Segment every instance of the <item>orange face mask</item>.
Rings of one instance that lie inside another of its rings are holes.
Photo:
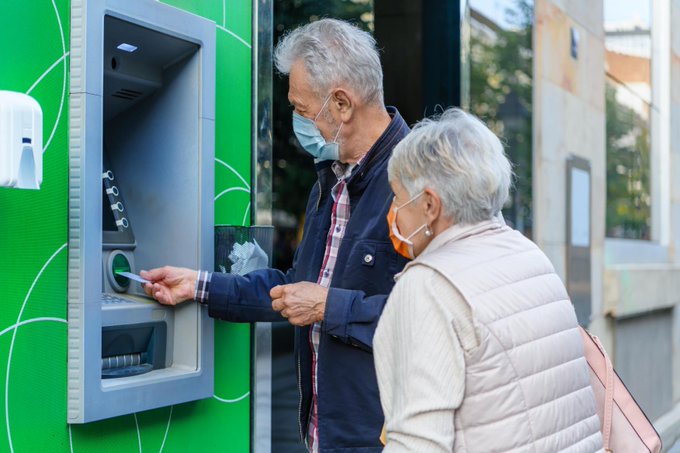
[[[399,231],[396,221],[397,211],[415,200],[425,192],[421,192],[400,206],[391,208],[388,213],[387,218],[389,229],[389,235],[396,252],[409,259],[414,259],[415,257],[413,249],[413,243],[410,239],[413,237],[424,228],[428,225],[424,224],[407,237],[403,237]]]

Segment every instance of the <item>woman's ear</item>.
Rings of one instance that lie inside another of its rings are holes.
[[[340,88],[335,91],[332,95],[331,101],[334,105],[335,109],[338,113],[342,122],[349,122],[352,116],[355,107],[356,107],[354,99],[353,93],[347,90]]]
[[[442,203],[440,198],[436,192],[430,188],[425,188],[423,196],[425,203],[425,214],[428,224],[434,223],[440,216],[442,212]]]

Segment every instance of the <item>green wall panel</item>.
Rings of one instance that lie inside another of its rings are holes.
[[[69,451],[68,429],[65,423],[66,399],[66,249],[68,105],[67,88],[69,17],[69,5],[67,0],[26,2],[22,1],[3,2],[0,17],[0,89],[28,93],[39,102],[43,110],[43,183],[40,191],[27,191],[0,188],[0,272],[6,279],[0,311],[0,419],[0,451]]]
[[[216,183],[215,223],[219,225],[232,225],[245,226],[250,225],[251,209],[250,203],[251,197],[251,137],[250,133],[251,117],[252,41],[251,37],[252,21],[252,2],[245,0],[207,2],[198,0],[168,0],[164,2],[210,19],[216,22],[216,52],[217,64],[215,153],[216,157],[215,179]]]
[[[221,24],[223,20],[223,16],[225,8],[224,2],[220,0],[163,0],[164,3],[200,16],[213,21],[217,24]]]
[[[244,40],[248,43],[252,45],[252,6],[250,1],[238,0],[239,1],[230,2],[226,8],[226,13],[223,26],[232,33]]]
[[[251,17],[252,5],[251,1],[237,0],[226,4],[222,23],[217,26],[217,59],[219,63],[217,69],[216,108],[216,117],[218,124],[216,128],[216,156],[219,161],[216,165],[216,186],[215,223],[221,225],[250,225],[251,209],[251,158],[251,135],[240,132],[250,130],[251,118],[252,55],[251,46]]]
[[[215,223],[221,225],[250,225],[250,195],[251,191],[250,180],[251,167],[250,152],[243,152],[251,149],[251,135],[239,131],[250,130],[251,118],[251,95],[250,91],[251,81],[251,49],[231,35],[218,29],[217,40],[217,60],[226,64],[219,64],[217,70],[218,85],[216,89],[216,156],[218,160],[215,172],[216,180]]]
[[[0,14],[0,89],[28,93],[38,101],[43,110],[43,184],[39,191],[0,188],[0,272],[6,281],[0,306],[0,389],[0,451],[115,452],[162,451],[166,452],[211,451],[245,452],[249,450],[250,396],[250,327],[216,321],[215,342],[215,398],[82,425],[66,425],[67,297],[68,85],[70,4],[68,0],[10,0],[2,3]],[[217,48],[215,215],[216,224],[247,225],[250,217],[251,119],[251,2],[222,0],[169,0],[165,2],[215,21]]]

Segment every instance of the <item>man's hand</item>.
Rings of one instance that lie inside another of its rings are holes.
[[[198,272],[190,269],[167,266],[164,267],[140,272],[140,276],[152,282],[144,285],[144,290],[146,294],[152,297],[162,304],[167,305],[175,305],[194,298],[196,281],[198,276]]]
[[[316,322],[322,321],[324,317],[328,289],[320,285],[309,282],[301,282],[297,283],[277,286],[271,289],[270,294],[272,301],[272,308],[277,311],[292,324],[298,326],[310,325]]]

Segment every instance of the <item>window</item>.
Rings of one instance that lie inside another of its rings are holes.
[[[470,110],[484,121],[504,142],[516,176],[515,184],[504,210],[505,221],[531,238],[532,233],[532,103],[533,54],[532,43],[534,4],[532,0],[470,0],[470,65]]]
[[[607,182],[606,237],[646,240],[651,239],[652,225],[652,112],[654,108],[652,86],[652,0],[604,0],[604,11],[606,89],[605,93],[606,109],[606,154]]]

